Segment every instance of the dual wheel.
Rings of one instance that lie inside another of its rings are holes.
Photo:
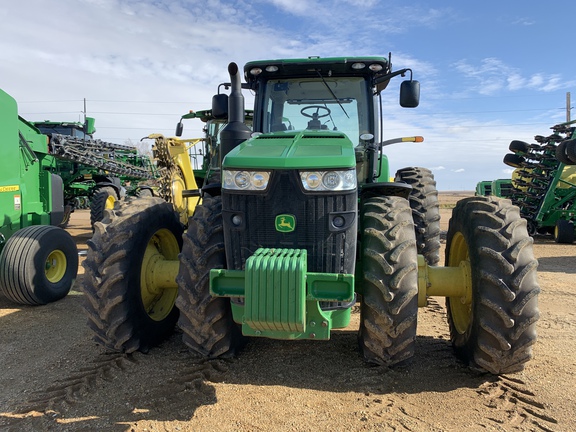
[[[490,197],[473,197],[459,202],[453,212],[447,237],[446,266],[458,268],[463,261],[471,268],[467,283],[469,290],[463,297],[448,297],[446,301],[452,345],[458,357],[467,364],[495,374],[519,372],[532,355],[532,346],[536,340],[535,324],[538,318],[537,298],[539,290],[536,278],[537,263],[532,253],[532,239],[527,235],[526,222],[520,216],[518,209],[508,201]],[[418,284],[415,235],[409,231],[410,210],[404,199],[393,197],[376,197],[366,201],[362,218],[363,230],[362,251],[363,297],[359,338],[361,347],[367,361],[388,366],[404,363],[412,357],[415,346]]]
[[[206,196],[191,219],[182,245],[180,240],[183,229],[178,217],[168,203],[152,198],[116,208],[113,218],[98,222],[85,265],[86,310],[96,341],[111,349],[126,352],[148,349],[171,333],[177,320],[183,333],[183,340],[195,353],[209,358],[234,355],[244,342],[239,326],[233,321],[230,299],[211,296],[209,292],[209,270],[226,267],[221,198]],[[447,237],[446,266],[459,267],[463,261],[470,269],[467,284],[470,290],[462,297],[447,298],[448,320],[452,343],[457,355],[468,364],[496,374],[518,372],[530,358],[536,338],[535,325],[538,318],[536,268],[537,264],[532,252],[532,241],[517,208],[508,201],[490,197],[473,197],[459,202],[453,212]],[[401,364],[413,358],[416,337],[418,294],[418,254],[413,212],[408,200],[398,197],[371,197],[363,201],[361,213],[361,268],[362,300],[359,339],[361,350],[368,361],[387,366]],[[150,269],[163,261],[178,261],[178,288],[168,282],[161,288]]]

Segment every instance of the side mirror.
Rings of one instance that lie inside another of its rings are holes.
[[[214,118],[219,119],[228,119],[228,94],[218,94],[213,96],[212,101],[212,114]]]
[[[406,80],[401,83],[400,90],[400,106],[407,108],[414,108],[419,105],[420,91],[420,85],[419,81],[413,80]]]
[[[95,126],[95,119],[91,117],[86,117],[85,119],[84,130],[85,134],[89,135],[93,135],[96,131]]]
[[[181,121],[177,123],[175,135],[178,137],[181,137],[183,132],[183,125],[182,121]]]

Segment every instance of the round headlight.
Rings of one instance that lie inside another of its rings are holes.
[[[250,70],[250,74],[254,75],[255,76],[256,76],[262,73],[262,70],[263,69],[255,67],[257,68],[253,68]]]
[[[278,71],[278,67],[274,65],[269,65],[271,66],[268,66],[264,69],[268,72],[274,72]]]
[[[365,66],[365,64],[363,63],[353,63],[352,65],[352,69],[359,70],[364,68]]]
[[[250,183],[250,176],[248,172],[244,171],[241,171],[235,174],[234,181],[235,185],[240,189],[244,189],[248,187]]]
[[[371,64],[368,68],[374,72],[378,72],[382,70],[383,69],[382,65],[378,64]]]
[[[253,174],[252,179],[252,184],[255,188],[259,189],[263,189],[267,187],[269,177],[268,173],[262,172],[257,172]]]
[[[307,184],[310,189],[315,189],[319,187],[321,183],[321,179],[318,173],[309,173],[306,178],[305,180]]]
[[[325,173],[323,177],[323,182],[324,186],[328,189],[334,190],[335,189],[340,185],[341,179],[339,173],[332,171]]]

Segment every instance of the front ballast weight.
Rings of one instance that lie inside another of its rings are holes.
[[[344,328],[350,323],[351,307],[330,308],[324,311],[321,306],[322,302],[336,303],[350,305],[355,303],[354,284],[354,275],[340,274],[328,274],[307,272],[307,251],[300,249],[281,249],[259,248],[247,261],[245,271],[215,269],[210,272],[211,295],[230,297],[234,319],[238,323],[242,325],[242,333],[247,336],[257,336],[278,339],[313,339],[326,340],[330,338],[330,329],[335,328]]]

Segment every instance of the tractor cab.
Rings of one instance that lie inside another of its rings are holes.
[[[389,178],[387,158],[382,152],[381,110],[377,109],[380,93],[393,76],[406,73],[407,69],[392,73],[390,59],[378,57],[346,58],[323,58],[312,57],[305,59],[258,61],[248,63],[243,70],[249,88],[256,92],[254,123],[254,131],[264,134],[282,134],[293,137],[299,131],[299,137],[309,143],[318,142],[310,138],[323,138],[328,140],[344,138],[351,143],[356,163],[358,184],[363,184]],[[419,86],[417,81],[408,80],[402,83],[400,99],[402,106],[413,107],[418,106]]]

